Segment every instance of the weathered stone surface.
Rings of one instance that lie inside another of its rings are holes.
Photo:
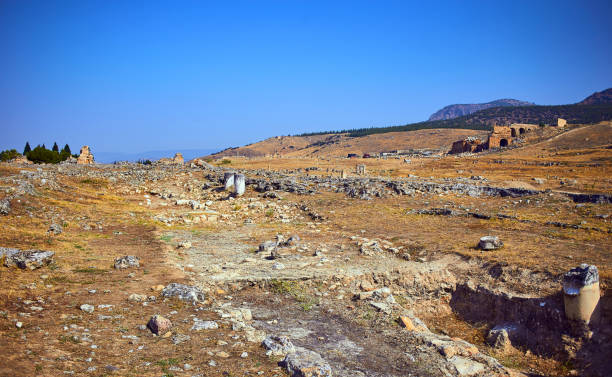
[[[234,177],[234,191],[235,195],[240,196],[244,195],[245,189],[245,185],[246,181],[245,180],[245,176],[242,174],[235,174]]]
[[[147,326],[153,333],[158,335],[163,334],[170,330],[172,324],[170,320],[160,315],[153,315],[150,319]]]
[[[234,187],[234,177],[235,173],[233,172],[225,172],[223,177],[224,187],[225,190],[229,190],[233,185]]]
[[[489,331],[487,338],[487,343],[491,346],[499,350],[506,351],[511,347],[511,343],[509,334],[509,330],[512,331],[512,328],[505,326],[497,326]]]
[[[191,329],[192,331],[196,331],[212,329],[216,329],[219,327],[216,321],[203,321],[196,318],[194,318],[194,323]]]
[[[497,249],[503,246],[503,242],[496,236],[485,236],[480,238],[479,245],[477,246],[483,250],[492,250]]]
[[[197,287],[176,283],[171,283],[163,289],[161,294],[165,297],[176,297],[184,301],[201,302],[205,300],[205,294]]]
[[[80,307],[81,310],[88,313],[93,313],[94,309],[95,309],[93,305],[87,304],[82,304]]]
[[[16,249],[7,249],[3,248],[4,252],[0,256],[4,258],[4,265],[7,267],[11,267],[15,266],[19,268],[33,270],[39,268],[52,262],[55,253],[51,251],[31,250],[20,251]]]
[[[81,148],[79,157],[77,159],[77,164],[93,164],[94,162],[94,158],[90,151],[90,147],[86,145]]]
[[[54,223],[52,224],[51,224],[47,232],[50,233],[57,235],[61,234],[63,232],[63,228],[60,224]]]
[[[467,358],[459,356],[453,356],[448,360],[455,368],[459,376],[473,376],[480,375],[485,369],[485,365]]]
[[[10,212],[11,208],[10,201],[7,199],[4,199],[0,200],[0,215],[8,215]]]
[[[266,353],[268,355],[284,355],[295,352],[296,350],[293,344],[287,337],[283,336],[267,336],[261,344],[268,350]]]
[[[282,366],[286,369],[290,376],[295,377],[332,377],[332,370],[329,364],[323,360],[321,356],[317,353],[303,348],[298,348],[295,352],[287,354],[280,364]]]
[[[563,286],[565,294],[577,295],[582,287],[584,287],[599,282],[598,268],[595,265],[582,264],[581,265],[568,271],[563,278]]]
[[[127,256],[120,257],[115,259],[114,264],[114,268],[117,269],[125,269],[134,267],[138,267],[140,266],[138,257],[131,255],[125,255]]]

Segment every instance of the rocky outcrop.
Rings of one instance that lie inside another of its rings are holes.
[[[94,157],[91,153],[89,146],[86,145],[81,148],[79,157],[77,159],[77,164],[93,164],[94,162]]]

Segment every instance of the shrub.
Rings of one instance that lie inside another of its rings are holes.
[[[21,155],[14,149],[10,149],[12,150],[7,150],[0,152],[0,161],[4,162],[12,160]]]

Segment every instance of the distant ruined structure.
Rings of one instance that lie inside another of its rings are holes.
[[[90,151],[90,150],[89,146],[85,145],[80,150],[80,154],[78,158],[77,159],[77,164],[93,164],[94,162],[94,158]]]
[[[483,143],[480,139],[473,137],[469,137],[465,139],[454,142],[451,147],[449,154],[469,153],[474,153],[493,148],[504,148],[514,143],[516,138],[520,137],[531,131],[538,129],[540,125],[530,124],[515,123],[508,126],[502,126],[494,125],[492,131],[489,135],[487,141]],[[557,127],[563,127],[568,123],[563,119],[559,118],[557,122]]]
[[[174,157],[172,158],[160,158],[158,161],[159,163],[167,165],[179,164],[184,164],[184,159],[181,153],[176,153]]]
[[[455,154],[468,152],[473,153],[478,152],[482,144],[482,140],[478,138],[474,137],[467,137],[466,139],[457,141],[453,143],[451,149],[450,154]]]
[[[560,128],[564,128],[567,124],[567,120],[566,120],[562,118],[558,118],[557,123],[557,127]]]

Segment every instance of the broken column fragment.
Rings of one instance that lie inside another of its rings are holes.
[[[599,277],[597,267],[593,265],[581,264],[581,265],[568,271],[563,278],[563,285],[565,312],[567,318],[571,320],[580,321],[587,324],[596,317],[596,308],[598,304],[600,296],[599,285]]]
[[[224,186],[225,190],[229,190],[230,187],[234,186],[234,177],[235,173],[233,172],[225,172],[224,175]]]
[[[242,174],[235,174],[234,177],[234,191],[236,195],[236,196],[240,196],[244,194],[245,190],[245,176]]]

